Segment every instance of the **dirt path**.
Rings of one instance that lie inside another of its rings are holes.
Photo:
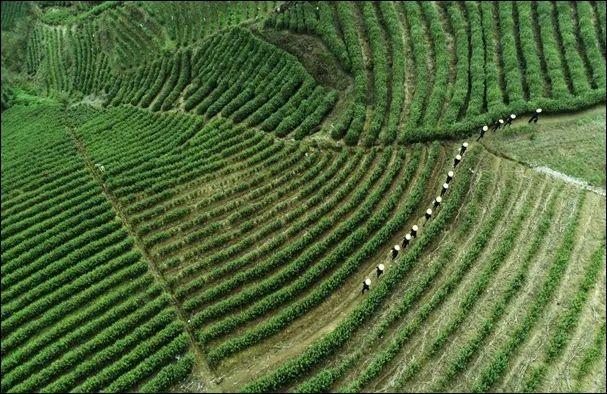
[[[600,188],[592,186],[587,182],[577,178],[564,174],[560,172],[544,166],[539,166],[535,167],[532,167],[535,171],[546,174],[554,178],[558,179],[567,183],[577,188],[584,189],[592,192],[602,196],[606,195],[605,189]]]

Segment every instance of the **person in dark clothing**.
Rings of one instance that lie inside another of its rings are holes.
[[[435,209],[438,208],[438,207],[442,201],[442,198],[439,196],[437,196],[433,202],[433,206]]]
[[[400,249],[400,247],[399,245],[395,245],[392,249],[391,251],[391,255],[393,260],[398,256],[398,253]]]
[[[459,154],[457,155],[456,156],[454,160],[454,167],[456,167],[459,163],[461,160],[462,159],[460,155]]]
[[[441,190],[441,196],[443,196],[446,192],[448,189],[448,184],[446,183],[444,183]]]
[[[425,218],[427,222],[431,217],[432,215],[432,210],[429,208],[428,208],[425,214]]]
[[[407,247],[412,238],[410,234],[406,234],[404,238],[403,237],[402,246],[403,249]]]
[[[516,115],[515,114],[511,114],[506,120],[505,124],[504,125],[504,129],[507,126],[511,126],[513,120],[516,119]]]
[[[411,232],[412,237],[416,237],[418,229],[418,226],[417,225],[413,225],[410,234]]]
[[[369,291],[370,290],[371,280],[368,278],[363,281],[362,293],[363,295],[365,291]]]
[[[529,123],[534,122],[532,123],[537,123],[537,122],[539,119],[540,114],[542,113],[542,109],[540,108],[539,107],[531,117],[528,122]]]
[[[478,141],[482,138],[484,137],[485,132],[487,132],[489,128],[488,128],[487,124],[480,129],[480,134],[476,141]]]
[[[503,119],[499,119],[494,123],[492,127],[492,131],[495,132],[501,127],[504,125],[504,121]]]
[[[465,142],[461,145],[460,149],[459,154],[462,155],[464,154],[468,147],[468,143],[466,142]]]
[[[383,264],[379,264],[376,268],[376,273],[378,278],[382,275],[385,269],[385,268]]]
[[[448,184],[452,180],[454,175],[453,171],[449,171],[445,182],[446,183]]]

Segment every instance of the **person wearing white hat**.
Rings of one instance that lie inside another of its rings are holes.
[[[362,293],[364,294],[365,291],[369,291],[370,290],[371,280],[368,278],[364,280],[363,283]]]
[[[528,123],[534,122],[536,124],[539,119],[539,117],[542,112],[542,109],[540,108],[538,108],[529,120]]]
[[[376,273],[378,278],[382,275],[385,269],[385,268],[383,264],[379,264],[376,268]]]
[[[480,129],[480,134],[476,141],[478,141],[482,138],[484,137],[485,132],[487,132],[489,128],[487,127],[489,126],[485,125]]]
[[[453,178],[454,174],[453,171],[449,171],[447,175],[447,177],[445,183],[450,183],[450,182]]]
[[[504,127],[505,128],[507,126],[511,126],[513,120],[516,119],[516,115],[515,114],[511,114],[506,120]]]
[[[416,237],[418,229],[418,226],[417,225],[413,225],[411,231],[411,235],[413,238]]]
[[[465,142],[461,145],[459,154],[462,155],[464,154],[468,147],[468,144],[469,143]]]
[[[412,238],[410,234],[408,232],[403,239],[402,243],[402,247],[403,249],[407,247],[410,242]]]
[[[439,206],[442,201],[442,198],[439,196],[438,196],[434,199],[433,203],[433,207],[436,209]]]
[[[498,129],[504,125],[504,121],[503,119],[499,119],[493,124],[492,129],[493,133],[494,132],[498,130]]]
[[[398,253],[400,249],[400,246],[398,245],[394,245],[391,251],[391,255],[393,260],[398,256]]]
[[[461,155],[457,154],[454,160],[454,167],[456,167],[458,165],[462,158]]]
[[[426,221],[428,221],[432,215],[432,209],[428,208],[426,211],[425,216]]]
[[[442,197],[446,192],[449,186],[448,183],[444,183],[442,187],[441,194]]]

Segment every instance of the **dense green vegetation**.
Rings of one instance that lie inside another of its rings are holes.
[[[601,2],[195,2],[48,1],[42,2],[2,2],[1,265],[1,392],[270,392],[604,391],[605,331],[605,4]],[[474,141],[478,127],[514,112],[519,116],[513,125]],[[544,109],[538,124],[527,124],[528,115],[539,106]],[[587,188],[553,171],[588,181],[596,188]],[[334,76],[320,76],[318,70],[341,69]],[[371,279],[370,291],[361,293],[363,280]],[[386,267],[381,277],[375,271],[380,263]]]
[[[283,14],[270,16],[269,26],[317,35],[355,79],[351,103],[333,130],[333,138],[344,137],[347,144],[356,144],[361,137],[366,146],[377,142],[379,134],[382,142],[392,142],[398,133],[398,142],[412,142],[465,135],[484,124],[512,112],[527,113],[541,106],[545,111],[556,112],[578,109],[605,101],[605,68],[604,45],[600,23],[594,23],[592,18],[600,19],[601,3],[595,8],[588,2],[579,2],[574,6],[567,2],[509,2],[489,3],[463,2],[399,2],[381,5],[370,2],[341,2],[328,5],[319,2],[319,8],[298,2]],[[402,58],[404,45],[410,46],[411,55],[405,65]],[[402,102],[403,85],[414,94]],[[450,54],[446,47],[447,39],[454,44]],[[349,61],[344,60],[344,52],[348,53]],[[370,119],[361,126],[365,115]],[[403,75],[410,75],[404,83]]]
[[[2,206],[2,391],[133,390],[162,369],[170,375],[175,359],[187,352],[189,341],[169,296],[155,280],[143,255],[106,198],[94,175],[87,170],[87,164],[77,153],[64,112],[60,106],[16,106],[3,113],[2,130],[3,195]],[[166,379],[156,386],[167,388],[178,380]],[[31,119],[25,126],[16,126],[24,118]],[[8,198],[5,187],[12,191]]]

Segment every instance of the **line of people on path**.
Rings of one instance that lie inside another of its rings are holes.
[[[445,195],[454,176],[454,171],[450,170],[447,175],[445,183],[443,183],[440,194],[432,202],[432,207],[426,210],[424,216],[426,224],[430,220],[433,214],[433,209],[436,211],[442,202],[443,195]],[[394,261],[398,256],[400,251],[406,249],[408,246],[417,235],[419,228],[415,223],[409,232],[404,236],[400,245],[394,245],[390,252],[391,260]],[[453,165],[453,169],[455,169],[461,161],[464,154],[468,147],[468,143],[464,142],[461,146],[459,151],[454,160]],[[367,278],[363,281],[362,292],[363,294],[370,290],[371,282],[371,278]],[[385,268],[384,264],[378,264],[375,271],[378,280],[384,272]]]
[[[501,128],[505,128],[512,125],[512,123],[516,118],[516,114],[510,114],[505,120],[501,118],[497,120],[492,124],[491,129],[494,132],[498,131]],[[528,121],[528,123],[537,123],[539,117],[542,112],[542,108],[537,108],[536,110]],[[484,137],[485,133],[489,130],[489,126],[485,125],[479,130],[479,136],[476,141],[478,141]]]

